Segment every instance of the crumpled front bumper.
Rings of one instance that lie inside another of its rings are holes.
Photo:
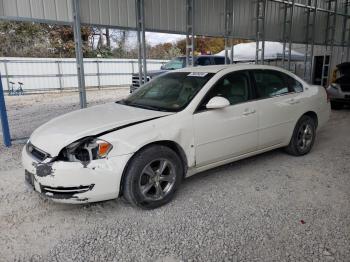
[[[25,171],[26,182],[36,191],[49,198],[57,202],[70,203],[81,203],[94,202],[117,198],[119,194],[121,179],[124,168],[132,155],[131,154],[92,161],[86,166],[79,162],[54,161],[50,163],[41,163],[34,158],[24,147],[22,154],[22,161]]]

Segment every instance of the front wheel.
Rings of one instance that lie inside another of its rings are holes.
[[[305,115],[304,114],[299,120],[296,125],[294,130],[293,135],[289,144],[286,148],[286,150],[289,154],[297,156],[305,155],[305,154],[309,153],[314,143],[316,134],[316,124],[314,119],[309,116]]]
[[[179,156],[172,150],[165,146],[155,145],[147,147],[136,154],[131,161],[125,174],[123,186],[123,195],[126,200],[133,205],[145,209],[153,209],[168,203],[173,197],[176,190],[182,181],[183,175],[183,165]]]

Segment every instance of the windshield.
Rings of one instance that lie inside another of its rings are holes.
[[[210,73],[200,73],[178,72],[173,72],[171,73],[167,73],[156,78],[146,84],[133,93],[127,98],[118,102],[122,104],[148,109],[162,111],[167,111],[176,112],[180,111],[186,107],[198,92],[214,74]]]
[[[163,69],[166,70],[171,70],[180,69],[185,67],[185,58],[181,57],[178,57],[171,60],[162,66]]]

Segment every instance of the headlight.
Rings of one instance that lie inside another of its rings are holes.
[[[92,160],[101,159],[105,158],[112,149],[114,147],[106,141],[99,139],[89,137],[80,140],[71,144],[65,148],[62,152],[63,157],[68,161],[72,161],[89,162]]]

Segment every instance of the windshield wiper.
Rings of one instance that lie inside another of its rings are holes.
[[[127,105],[129,105],[145,109],[153,110],[158,111],[162,111],[167,112],[167,110],[165,110],[165,109],[154,106],[140,104],[134,103],[130,103]]]
[[[115,102],[121,104],[135,107],[145,109],[151,110],[160,111],[168,112],[168,110],[154,106],[140,104],[131,102],[124,99],[119,101]]]

